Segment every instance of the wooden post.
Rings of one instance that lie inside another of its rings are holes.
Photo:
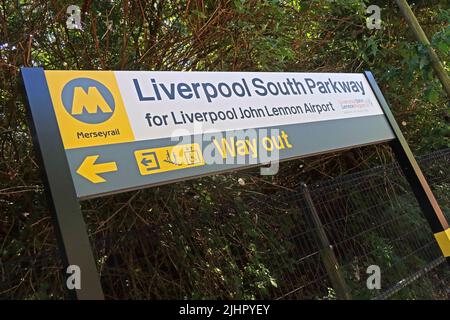
[[[409,26],[413,32],[416,38],[419,42],[427,47],[427,50],[432,66],[444,88],[444,89],[450,99],[450,79],[444,67],[435,51],[431,46],[430,42],[415,16],[406,0],[396,0],[396,2],[401,11]]]

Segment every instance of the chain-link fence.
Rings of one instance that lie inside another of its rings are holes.
[[[450,270],[444,259],[409,187],[396,164],[391,164],[307,186],[303,184],[296,190],[286,188],[261,192],[249,190],[240,192],[229,206],[185,189],[149,201],[164,201],[158,204],[170,213],[160,215],[145,226],[115,233],[109,237],[93,235],[92,239],[106,297],[110,299],[130,298],[135,299],[157,298],[162,299],[206,298],[243,299],[259,298],[268,299],[449,299]],[[3,299],[14,298],[41,297],[29,292],[53,292],[45,297],[64,298],[63,281],[57,249],[38,253],[33,257],[16,258],[0,262],[0,295]],[[419,162],[446,216],[450,219],[450,148],[419,158]],[[367,267],[377,265],[381,272],[381,289],[367,289]],[[135,204],[131,199],[112,214],[118,215],[127,206],[138,217],[143,214],[141,210],[152,211],[151,205]],[[221,176],[215,176],[211,188],[221,183]],[[182,201],[187,197],[194,197],[193,201]]]

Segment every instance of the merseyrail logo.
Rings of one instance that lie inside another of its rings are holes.
[[[110,71],[45,71],[46,78],[59,128],[65,149],[70,149],[84,147],[97,146],[134,141],[134,137],[114,73]]]
[[[85,123],[96,124],[104,122],[110,118],[113,115],[115,107],[115,102],[112,94],[104,85],[97,81],[87,78],[78,78],[70,81],[65,85],[62,91],[62,101],[64,106],[68,113],[78,120]]]

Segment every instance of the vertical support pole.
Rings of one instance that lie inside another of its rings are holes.
[[[350,300],[352,299],[350,291],[342,274],[336,257],[319,216],[311,196],[308,186],[304,183],[300,186],[302,187],[303,197],[309,216],[314,228],[316,236],[320,244],[321,248],[320,252],[327,272],[330,278],[333,287],[336,291],[337,298],[343,300]]]
[[[39,158],[48,200],[51,207],[53,221],[59,248],[63,262],[64,274],[68,265],[75,265],[79,267],[81,272],[81,289],[70,290],[72,297],[79,299],[93,299],[102,300],[104,297],[94,257],[78,200],[72,179],[59,130],[44,72],[43,68],[21,68],[21,75],[25,89],[30,128],[37,157]]]
[[[414,194],[419,203],[423,213],[429,224],[439,246],[444,256],[450,266],[450,231],[448,223],[418,164],[391,111],[389,106],[375,80],[373,74],[369,71],[365,71],[365,75],[378,101],[384,112],[386,118],[391,127],[396,139],[392,140],[390,144],[402,171],[411,187]]]
[[[413,32],[416,38],[419,42],[427,47],[427,51],[433,68],[436,74],[448,96],[450,99],[450,78],[445,70],[445,69],[434,49],[431,45],[425,33],[421,27],[418,21],[406,0],[396,0],[396,2],[401,11],[409,26]]]

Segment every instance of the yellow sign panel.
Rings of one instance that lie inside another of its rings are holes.
[[[205,164],[201,149],[199,144],[186,144],[184,145],[180,145],[157,148],[152,149],[138,150],[134,152],[139,171],[141,175],[146,175],[182,169],[206,165]]]
[[[103,145],[134,141],[134,137],[119,90],[114,73],[110,71],[45,71],[46,78],[65,149]]]
[[[446,257],[450,257],[450,228],[449,228],[445,230],[434,234],[435,237],[442,252],[445,258]]]

